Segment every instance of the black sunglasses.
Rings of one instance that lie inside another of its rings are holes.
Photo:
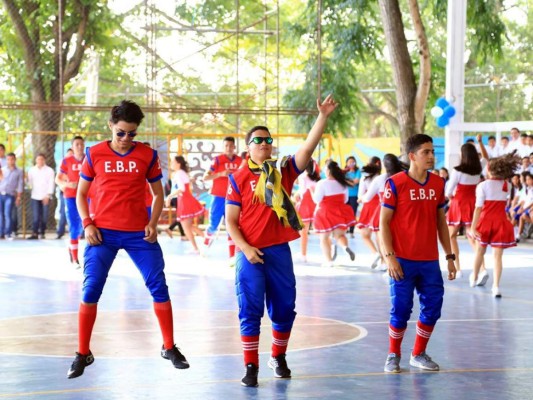
[[[132,138],[136,136],[137,134],[137,132],[135,131],[127,132],[120,130],[119,129],[116,133],[117,136],[120,137],[124,137],[127,133],[128,137]]]
[[[248,144],[251,144],[252,142],[256,144],[260,144],[264,142],[267,144],[271,145],[273,142],[273,138],[271,137],[253,137]]]

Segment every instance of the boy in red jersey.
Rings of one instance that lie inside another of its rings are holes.
[[[66,205],[66,215],[69,228],[69,234],[70,238],[69,249],[70,261],[79,269],[78,248],[79,239],[83,231],[82,224],[76,203],[76,193],[80,176],[81,167],[85,157],[84,152],[84,140],[81,136],[77,136],[72,139],[72,145],[73,155],[65,157],[61,164],[60,170],[56,177],[55,181],[63,193]]]
[[[235,155],[235,137],[228,136],[224,138],[223,143],[224,149],[224,153],[215,157],[213,160],[209,170],[203,176],[204,181],[213,180],[213,185],[210,191],[212,197],[212,201],[210,209],[209,224],[206,230],[204,243],[209,247],[214,240],[213,236],[217,229],[223,217],[225,217],[225,200],[228,184],[228,176],[239,168],[242,162],[241,157]],[[235,255],[235,244],[228,236],[229,252],[229,256],[232,257]]]
[[[440,318],[444,292],[443,280],[439,265],[438,244],[439,240],[446,254],[449,281],[455,279],[455,255],[451,253],[451,245],[444,210],[445,203],[444,180],[438,176],[429,172],[434,168],[435,159],[432,138],[423,134],[416,134],[408,139],[406,146],[410,162],[409,170],[394,175],[386,181],[380,217],[380,228],[382,244],[382,251],[386,261],[390,278],[391,309],[389,331],[389,352],[384,369],[385,372],[396,373],[400,372],[401,344],[413,306],[413,295],[416,288],[420,302],[420,313],[417,325],[415,342],[409,365],[426,370],[437,371],[440,367],[424,352],[437,320]]]
[[[159,322],[163,338],[162,357],[170,360],[176,368],[184,369],[190,366],[174,343],[172,309],[165,278],[163,254],[157,240],[157,223],[163,208],[163,187],[161,183],[162,174],[157,151],[133,139],[144,116],[139,106],[131,101],[122,101],[119,105],[112,108],[109,126],[112,133],[112,140],[102,142],[87,149],[77,193],[77,204],[88,244],[84,253],[84,276],[82,300],[79,311],[79,347],[74,361],[67,374],[68,378],[75,378],[83,374],[85,367],[93,363],[94,358],[90,350],[90,339],[97,312],[97,305],[109,271],[119,249],[125,250],[141,273],[154,301],[154,310]],[[151,186],[153,195],[152,214],[149,219],[145,204],[145,188],[147,180]],[[91,188],[91,201],[94,217],[90,218],[87,198]]]
[[[236,255],[236,289],[239,307],[240,330],[246,368],[246,373],[241,382],[242,386],[253,387],[259,385],[257,380],[259,359],[258,353],[260,324],[264,312],[265,298],[272,325],[272,355],[268,364],[277,378],[291,378],[291,372],[286,363],[285,355],[295,315],[296,284],[291,254],[288,242],[299,238],[298,230],[303,226],[289,198],[295,179],[305,168],[323,133],[329,116],[338,107],[330,94],[321,104],[317,99],[319,115],[305,141],[294,156],[281,160],[281,174],[275,167],[276,160],[271,160],[273,139],[265,126],[255,126],[245,135],[250,157],[248,163],[230,176],[226,200],[226,221],[229,233],[240,250]]]

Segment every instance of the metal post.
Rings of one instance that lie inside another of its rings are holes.
[[[464,122],[464,61],[466,24],[467,0],[448,0],[447,28],[447,54],[446,77],[446,99],[452,99],[456,113],[449,125],[445,129],[445,158],[444,162],[446,167],[450,168],[460,163],[460,148],[463,142],[463,131],[454,127],[455,124]]]

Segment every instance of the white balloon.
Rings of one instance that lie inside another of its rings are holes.
[[[433,117],[438,118],[443,115],[443,109],[437,106],[436,106],[432,108],[430,112]]]

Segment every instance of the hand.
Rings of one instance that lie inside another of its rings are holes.
[[[326,117],[330,117],[328,116],[337,108],[338,104],[334,100],[332,95],[331,94],[327,96],[322,104],[320,103],[320,99],[317,99],[317,107],[320,113]]]
[[[242,249],[242,250],[246,257],[249,262],[253,264],[259,263],[264,264],[264,260],[260,257],[265,254],[255,247],[249,246],[244,249]]]
[[[479,233],[475,228],[471,228],[470,231],[470,236],[472,239],[476,239],[474,238],[480,237]]]
[[[456,277],[456,268],[455,263],[452,259],[448,260],[448,280],[454,280]]]
[[[403,270],[395,256],[388,256],[390,257],[385,257],[387,264],[389,276],[395,280],[395,281],[399,281],[403,279],[404,275]]]
[[[15,204],[17,207],[20,206],[21,202],[21,197],[16,197],[15,202]]]
[[[66,187],[70,188],[75,189],[77,188],[78,184],[77,182],[67,182],[65,186]]]
[[[142,239],[150,243],[155,243],[157,240],[157,228],[154,227],[150,225],[147,225],[145,228],[145,237]]]
[[[89,245],[94,245],[92,246],[100,245],[102,242],[102,238],[101,233],[97,227],[93,224],[91,224],[86,226],[84,230],[85,233],[85,237]]]
[[[482,134],[477,133],[479,134],[476,135],[476,139],[478,143],[481,143],[482,141]]]

